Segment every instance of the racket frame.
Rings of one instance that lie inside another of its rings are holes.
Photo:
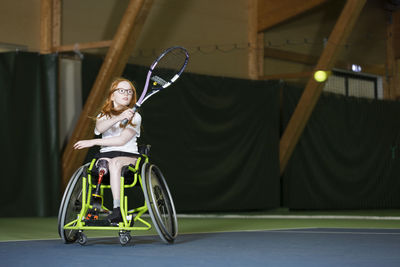
[[[135,104],[133,108],[132,107],[133,112],[136,112],[138,108],[140,108],[142,104],[152,96],[162,90],[166,88],[176,81],[180,76],[186,67],[188,63],[189,55],[187,51],[184,47],[178,46],[173,46],[163,51],[153,62],[150,66],[149,70],[147,74],[145,85],[142,93],[139,99]],[[152,74],[154,69],[163,57],[167,54],[174,49],[179,49],[183,50],[186,56],[186,58],[181,68],[178,73],[177,73],[165,84],[161,86],[153,88],[152,89],[147,95],[147,93]],[[121,122],[125,126],[129,120],[125,119]]]

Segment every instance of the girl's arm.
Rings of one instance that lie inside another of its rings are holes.
[[[74,149],[81,149],[91,147],[96,145],[101,146],[121,146],[125,144],[136,135],[136,131],[131,128],[126,128],[121,132],[120,136],[116,136],[107,138],[102,138],[86,140],[81,140],[74,144]]]
[[[96,120],[96,127],[95,125],[96,134],[101,134],[108,130],[111,127],[116,123],[125,119],[125,118],[129,120],[128,121],[133,117],[134,113],[132,109],[127,109],[119,115],[117,116],[113,116],[110,118],[105,116]]]

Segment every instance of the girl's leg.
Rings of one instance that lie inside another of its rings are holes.
[[[110,176],[110,182],[113,198],[115,200],[120,200],[120,183],[121,171],[122,167],[131,164],[135,165],[137,158],[125,157],[114,157],[116,158],[112,158],[109,162]]]
[[[119,220],[121,216],[119,206],[120,208],[120,183],[121,171],[122,167],[130,164],[134,164],[135,165],[137,158],[125,157],[116,157],[109,160],[110,182],[113,198],[113,216],[110,217],[111,220]]]

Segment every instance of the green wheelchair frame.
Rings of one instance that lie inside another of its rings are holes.
[[[167,243],[173,243],[178,233],[178,226],[175,208],[170,192],[164,177],[160,170],[156,165],[149,163],[149,159],[147,155],[143,154],[137,159],[135,166],[126,166],[130,172],[134,174],[133,182],[129,184],[125,184],[125,178],[121,173],[120,184],[120,207],[123,221],[116,224],[111,224],[104,220],[99,220],[91,223],[85,220],[87,213],[92,207],[91,203],[92,191],[96,188],[96,184],[92,184],[92,177],[91,172],[96,162],[96,158],[90,162],[80,167],[72,176],[64,193],[61,203],[58,216],[58,228],[59,234],[64,243],[73,243],[77,240],[82,246],[87,242],[87,238],[83,231],[86,230],[118,230],[120,245],[126,245],[131,239],[130,231],[150,230],[153,226],[141,216],[148,212],[152,221],[153,225],[161,239]],[[139,185],[141,187],[145,200],[143,205],[130,210],[128,210],[128,198],[125,194],[125,189],[132,188]],[[112,186],[102,184],[100,188],[100,194],[103,199],[104,193],[104,189],[108,189]],[[102,201],[101,217],[109,212]],[[140,226],[136,226],[139,222]]]

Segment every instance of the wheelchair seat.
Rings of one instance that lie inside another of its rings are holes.
[[[137,167],[132,164],[127,165],[122,167],[121,172],[121,176],[124,177],[124,183],[125,185],[129,185],[133,183],[134,181],[135,173],[136,173],[141,169],[143,164],[149,156],[150,152],[151,145],[138,145],[138,151],[140,153],[136,155],[138,156],[137,161],[140,163]],[[96,160],[96,161],[93,167],[87,169],[87,173],[90,174],[91,178],[91,184],[97,184],[98,179],[99,175],[99,170],[96,166],[99,159],[95,157],[95,158],[91,161]],[[110,176],[108,170],[107,173],[103,176],[102,185],[110,185]]]
[[[135,175],[141,168],[145,160],[143,156],[139,156],[141,157],[138,157],[139,165],[137,169],[136,166],[132,164],[127,165],[122,167],[121,172],[121,176],[124,177],[124,183],[125,185],[129,185],[133,183]],[[91,184],[97,184],[99,176],[99,170],[96,166],[96,162],[91,169],[90,166],[87,170],[87,174],[90,175],[91,179]],[[103,176],[102,185],[110,185],[110,178],[109,171],[107,171],[107,173]],[[98,161],[98,159],[94,157],[93,161],[94,160]]]

